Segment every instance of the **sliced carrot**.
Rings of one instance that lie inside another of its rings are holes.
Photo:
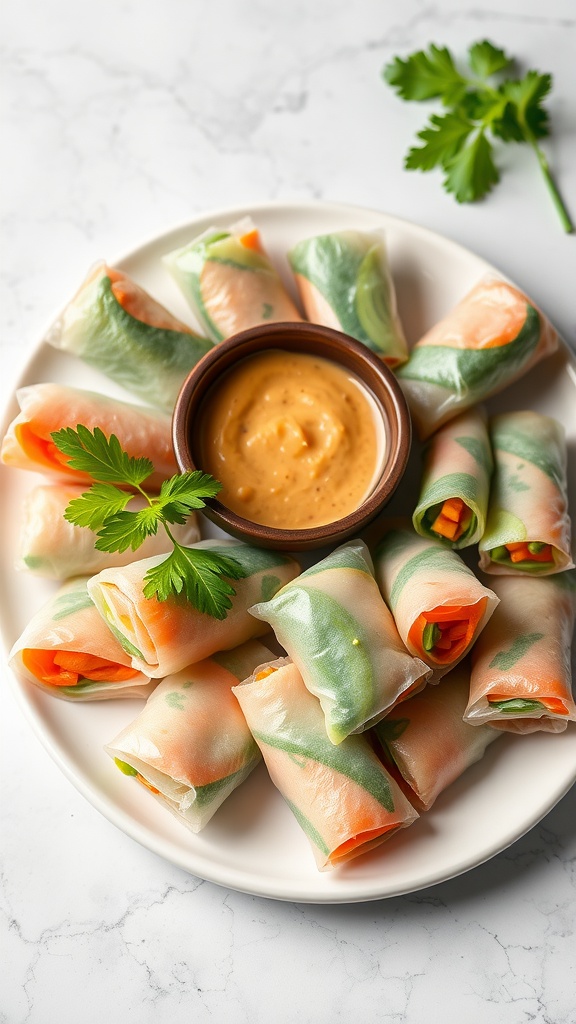
[[[137,675],[137,671],[129,667],[82,653],[46,650],[24,649],[22,653],[23,665],[42,683],[52,686],[76,686],[80,678],[96,681],[117,682],[132,678]]]
[[[460,521],[464,508],[464,504],[463,500],[457,497],[453,497],[445,500],[442,509],[442,515],[456,523]]]
[[[31,423],[20,423],[15,426],[15,436],[23,451],[33,460],[53,470],[66,471],[78,477],[78,472],[69,468],[68,463],[68,457],[59,451],[54,443],[50,440],[45,439],[36,434]]]
[[[277,670],[277,668],[273,666],[269,666],[260,672],[255,675],[255,681],[258,681],[267,677]]]
[[[462,499],[458,497],[451,497],[444,501],[440,512],[431,527],[431,530],[437,534],[453,541],[457,540],[461,537],[468,527],[470,523],[472,515],[471,511]]]
[[[126,291],[120,283],[113,283],[111,289],[113,294],[120,306],[124,308],[128,295]]]
[[[471,643],[474,637],[476,629],[484,614],[487,598],[483,598],[471,606],[442,606],[422,614],[415,620],[408,634],[408,642],[418,651],[419,655],[425,662],[431,657],[440,664],[446,664],[459,658]],[[430,651],[424,649],[423,639],[424,629],[431,623],[436,623],[442,633]]]
[[[449,519],[441,512],[437,517],[431,527],[432,531],[450,540],[456,540],[459,529],[459,524]]]
[[[351,852],[362,846],[368,842],[397,829],[399,824],[394,823],[393,824],[385,825],[375,829],[371,829],[361,832],[351,837],[335,849],[332,853],[330,859],[331,862],[338,861]]]
[[[481,350],[508,345],[517,338],[526,320],[528,300],[525,295],[505,282],[494,279],[494,281],[480,281],[449,314],[422,337],[417,346],[438,345],[470,350]]]
[[[95,681],[119,682],[133,677],[138,673],[135,669],[89,654],[65,651],[61,651],[56,654],[54,658],[55,665],[59,666],[67,670],[75,671],[81,677]]]
[[[552,561],[552,552],[551,545],[544,545],[541,551],[531,551],[527,542],[515,542],[504,546],[510,553],[510,559],[513,564],[523,561],[547,562]]]
[[[158,795],[161,792],[150,783],[139,773],[137,773],[136,777],[138,781],[153,793]]]
[[[253,230],[241,236],[239,240],[244,247],[260,252],[262,252],[262,248],[261,244],[259,231],[256,229]]]

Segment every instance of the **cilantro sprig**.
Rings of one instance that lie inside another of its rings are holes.
[[[423,144],[410,149],[405,160],[406,169],[426,171],[441,167],[445,173],[444,186],[460,203],[476,201],[486,195],[501,178],[494,160],[494,141],[528,143],[536,155],[542,173],[566,233],[574,230],[569,214],[552,177],[548,161],[538,141],[549,134],[549,115],[543,104],[552,87],[552,76],[530,69],[523,78],[502,77],[502,73],[513,69],[513,59],[486,39],[473,44],[468,51],[469,74],[460,72],[449,49],[431,44],[428,49],[415,52],[404,59],[397,57],[383,69],[383,77],[405,101],[422,101],[439,98],[447,111],[442,114],[432,114],[428,123],[417,135]]]
[[[164,601],[172,597],[184,597],[199,611],[219,619],[225,618],[235,592],[230,582],[245,577],[247,573],[236,560],[216,552],[180,545],[169,526],[183,524],[191,513],[204,507],[206,499],[216,496],[222,485],[208,474],[198,470],[176,475],[162,482],[159,494],[150,494],[141,486],[155,468],[148,458],[136,458],[125,452],[114,434],[107,437],[98,426],[92,431],[79,423],[76,428],[68,427],[50,434],[56,446],[67,457],[70,467],[88,474],[96,481],[85,493],[69,502],[64,514],[65,519],[76,525],[89,528],[97,534],[96,549],[108,552],[123,552],[128,549],[137,550],[148,536],[156,534],[161,525],[174,546],[165,560],[148,570],[144,578],[144,596]],[[129,505],[138,493],[147,501],[143,508],[131,512]]]

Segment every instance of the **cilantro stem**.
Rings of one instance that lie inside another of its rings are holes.
[[[537,158],[545,181],[553,202],[559,215],[563,227],[566,233],[571,233],[575,230],[573,223],[552,176],[546,156],[529,129],[525,128],[527,140],[535,153]]]

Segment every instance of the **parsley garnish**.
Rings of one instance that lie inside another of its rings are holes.
[[[527,143],[532,147],[565,231],[573,232],[573,224],[551,175],[547,159],[537,140],[549,135],[549,118],[543,102],[552,87],[552,76],[530,69],[523,78],[508,77],[495,84],[488,79],[512,68],[513,60],[502,50],[485,40],[474,44],[468,49],[469,74],[461,74],[449,49],[431,44],[427,51],[418,51],[403,59],[397,57],[383,69],[383,76],[403,100],[418,101],[440,98],[448,112],[431,116],[428,124],[417,134],[424,144],[410,148],[405,160],[406,169],[428,171],[440,166],[445,172],[444,187],[460,202],[472,202],[485,196],[499,180],[500,175],[493,158],[493,141]]]
[[[148,570],[145,576],[144,596],[164,601],[172,597],[184,597],[199,611],[219,619],[225,618],[235,592],[229,580],[243,578],[247,574],[236,560],[210,550],[183,546],[176,541],[170,529],[170,524],[184,524],[191,512],[205,507],[205,499],[216,496],[222,485],[208,474],[198,470],[176,475],[162,483],[159,494],[151,495],[141,486],[155,469],[148,458],[134,458],[123,450],[117,437],[113,434],[108,438],[98,426],[92,431],[80,423],[76,428],[69,427],[50,434],[56,446],[68,458],[70,467],[89,474],[96,481],[85,493],[69,502],[63,517],[73,524],[91,529],[97,533],[96,549],[109,552],[123,552],[129,548],[135,551],[149,535],[156,534],[160,525],[164,528],[173,544],[173,551],[159,564]],[[146,504],[141,510],[129,511],[128,506],[137,493],[145,498]]]

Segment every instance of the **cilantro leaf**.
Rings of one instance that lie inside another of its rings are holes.
[[[228,610],[232,605],[231,598],[236,593],[228,579],[240,579],[247,574],[236,560],[221,555],[206,549],[187,548],[176,544],[174,549],[166,559],[147,571],[145,577],[144,596],[148,598],[156,597],[160,602],[181,594],[202,613],[208,614],[218,619],[224,619]]]
[[[124,510],[133,497],[131,493],[120,489],[110,484],[97,483],[92,485],[90,489],[77,498],[71,499],[64,512],[64,518],[72,524],[96,531],[102,527],[106,519]]]
[[[507,68],[512,64],[512,60],[506,54],[503,50],[496,47],[488,40],[483,40],[472,45],[468,51],[470,66],[473,72],[481,78],[487,78],[496,73]]]
[[[503,93],[514,105],[517,121],[523,131],[523,137],[526,138],[526,128],[535,139],[546,137],[549,133],[549,123],[548,112],[540,105],[551,90],[552,84],[552,76],[532,70],[525,75],[524,79],[506,82],[503,87]]]
[[[403,99],[420,101],[438,97],[445,107],[451,108],[445,116],[432,115],[429,124],[417,134],[425,145],[411,147],[404,162],[407,169],[426,171],[442,166],[446,172],[443,186],[461,202],[471,202],[484,197],[499,180],[499,174],[493,159],[492,139],[501,142],[524,142],[531,146],[565,231],[571,233],[574,229],[570,216],[553,179],[547,159],[537,141],[550,133],[549,118],[543,103],[552,87],[552,76],[531,69],[522,79],[508,78],[496,86],[489,81],[491,77],[512,68],[513,59],[487,39],[471,44],[468,51],[469,65],[474,78],[461,74],[449,50],[432,44],[425,50],[416,51],[404,59],[397,57],[383,69],[383,77]]]
[[[133,458],[123,450],[117,437],[113,434],[108,438],[98,426],[92,432],[82,423],[75,428],[68,427],[53,433],[52,437],[59,450],[68,456],[72,467],[92,475],[97,481],[82,495],[68,504],[64,516],[69,522],[82,527],[89,527],[97,533],[96,548],[101,551],[122,553],[128,549],[137,550],[148,536],[157,534],[159,525],[163,525],[174,547],[166,559],[147,572],[143,591],[146,597],[156,596],[160,602],[181,595],[201,611],[220,619],[225,618],[235,592],[229,580],[244,578],[248,573],[237,560],[214,550],[189,548],[179,545],[170,532],[168,524],[183,524],[192,512],[205,506],[205,500],[218,494],[222,485],[208,474],[198,470],[176,475],[162,483],[159,495],[150,495],[140,486],[153,470],[153,463],[146,458]],[[113,484],[136,488],[147,502],[143,508],[131,512],[127,507],[134,495]]]
[[[52,433],[51,437],[58,450],[69,457],[69,464],[71,468],[88,474],[99,482],[119,483],[128,486],[139,486],[154,470],[153,462],[146,458],[136,458],[129,455],[123,450],[117,437],[113,434],[108,438],[98,426],[92,432],[84,424],[78,424],[76,428],[68,427]]]
[[[205,507],[205,498],[214,497],[221,489],[222,485],[207,473],[197,470],[177,475],[162,483],[160,493],[155,503],[162,512],[163,520],[173,523],[184,523],[189,514],[193,511]]]
[[[492,158],[492,147],[482,131],[474,139],[456,153],[445,165],[446,173],[444,184],[447,191],[453,193],[458,203],[471,202],[484,196],[499,181],[499,175]]]
[[[98,533],[98,539],[94,546],[99,550],[110,552],[123,552],[130,547],[133,551],[140,547],[148,535],[157,534],[158,526],[161,521],[161,513],[151,505],[135,512],[123,511],[106,519]]]
[[[410,169],[418,169],[426,171],[440,165],[444,166],[461,148],[475,125],[458,113],[448,113],[444,115],[432,115],[428,126],[418,132],[418,137],[424,141],[424,146],[410,148],[405,161],[405,168]]]
[[[452,56],[447,48],[431,44],[428,51],[417,51],[404,60],[397,57],[384,68],[383,75],[387,83],[394,87],[402,99],[419,101],[439,97],[446,106],[459,102],[467,89],[467,81],[456,69]]]

